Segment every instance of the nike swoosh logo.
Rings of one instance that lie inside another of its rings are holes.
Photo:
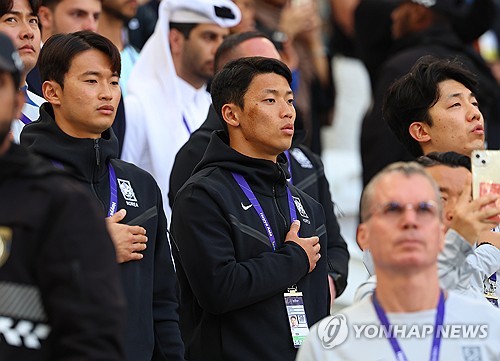
[[[243,210],[245,210],[245,211],[252,207],[252,204],[250,204],[246,206],[241,202],[241,207],[242,205]]]

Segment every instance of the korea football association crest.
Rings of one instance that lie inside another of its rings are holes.
[[[138,202],[133,189],[131,185],[130,181],[121,179],[118,178],[118,184],[127,205],[130,206],[138,208],[139,207]]]
[[[0,227],[0,268],[4,265],[8,258],[10,254],[12,239],[12,229],[7,227],[1,226]]]
[[[296,197],[292,196],[294,202],[297,209],[299,213],[302,217],[303,222],[310,224],[309,216],[307,214],[303,206],[299,197]]]

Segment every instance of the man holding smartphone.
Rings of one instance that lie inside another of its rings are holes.
[[[438,59],[432,56],[426,56],[419,59],[409,73],[395,81],[385,94],[383,114],[385,120],[400,142],[416,157],[434,152],[445,152],[452,151],[470,157],[473,150],[484,149],[485,134],[484,121],[476,96],[478,84],[473,73],[469,72],[459,61]],[[478,243],[481,247],[473,253],[483,253],[479,261],[498,265],[500,233],[485,231],[477,238],[456,240],[448,239],[444,249],[454,249],[461,244],[461,253],[472,252],[471,244]],[[497,272],[484,277],[484,296],[498,307],[499,290],[497,286]],[[457,266],[455,276],[449,275],[448,285],[452,287],[460,282],[462,269]]]

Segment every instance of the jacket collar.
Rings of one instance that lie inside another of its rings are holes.
[[[286,179],[289,177],[287,167],[287,161],[284,154],[279,154],[277,163],[267,160],[249,157],[238,152],[229,146],[229,140],[227,134],[223,131],[217,131],[212,134],[211,139],[204,156],[195,169],[194,173],[206,168],[217,167],[229,172],[233,172],[241,174],[246,180],[254,192],[270,196],[275,192],[279,196],[285,191]]]
[[[52,161],[56,164],[60,164],[78,179],[87,182],[97,182],[107,175],[107,164],[110,159],[117,158],[118,150],[118,142],[111,128],[105,131],[100,139],[91,139],[87,138],[83,139],[71,137],[62,131],[55,122],[53,109],[50,103],[44,103],[40,109],[40,116],[39,120],[24,127],[21,136],[21,144],[27,147],[36,153]]]

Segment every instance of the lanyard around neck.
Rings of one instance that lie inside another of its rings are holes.
[[[387,337],[398,361],[407,361],[407,358],[394,335],[393,328],[392,328],[385,312],[376,297],[374,292],[372,299],[373,304],[376,312],[381,324],[384,326]],[[433,336],[433,340],[430,358],[431,361],[438,361],[439,359],[441,339],[441,330],[443,325],[445,304],[443,291],[441,289],[440,296],[438,303],[436,315]]]
[[[117,179],[114,168],[110,162],[108,162],[109,183],[110,185],[110,204],[108,212],[108,217],[113,216],[117,209],[117,205],[118,201],[117,196]]]
[[[118,200],[117,193],[117,179],[114,168],[110,162],[108,162],[109,183],[110,187],[110,203],[107,215],[109,217],[113,216],[116,213]],[[51,160],[54,166],[59,169],[64,169],[64,165],[60,162],[55,160]]]
[[[251,203],[256,212],[259,216],[263,224],[271,244],[273,251],[275,251],[277,247],[276,240],[270,224],[261,206],[254,193],[251,189],[249,185],[243,176],[237,173],[232,172],[233,177]],[[291,222],[297,219],[295,206],[291,192],[288,186],[286,187],[287,191],[288,203],[290,212],[290,216]]]

